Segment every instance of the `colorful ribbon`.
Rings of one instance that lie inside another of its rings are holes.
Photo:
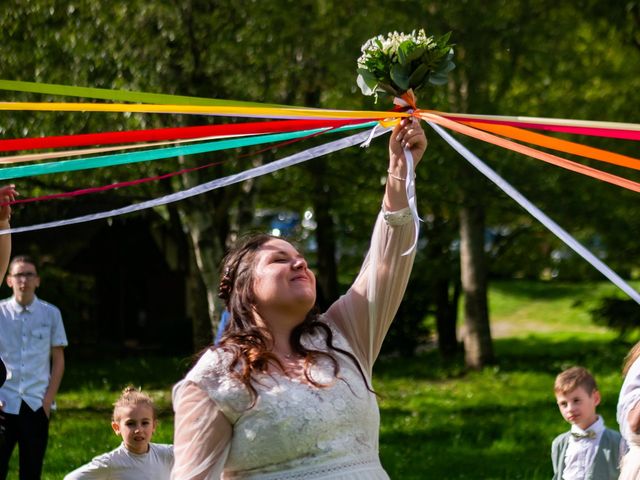
[[[640,294],[611,269],[582,245],[573,237],[528,200],[519,192],[476,156],[435,123],[428,122],[430,126],[465,159],[506,193],[568,246],[639,304],[640,304]]]
[[[0,152],[9,151],[47,149],[96,145],[108,145],[137,142],[152,142],[168,140],[196,139],[206,137],[224,137],[244,135],[252,135],[272,133],[280,133],[323,128],[336,128],[342,126],[365,122],[361,120],[334,120],[291,120],[264,122],[238,123],[187,127],[122,131],[85,134],[0,140]]]
[[[347,125],[333,130],[323,129],[306,130],[289,133],[252,136],[218,141],[201,143],[196,145],[181,146],[146,150],[135,152],[109,155],[72,160],[66,160],[55,162],[26,165],[0,169],[0,180],[12,179],[47,174],[82,170],[164,159],[185,155],[184,156],[256,145],[273,142],[279,142],[308,136],[325,131],[338,132],[374,125],[370,123],[360,123],[353,125]]]
[[[0,235],[10,233],[19,233],[42,230],[103,219],[131,213],[179,201],[230,185],[251,179],[325,155],[362,143],[369,136],[369,132],[363,132],[315,147],[267,164],[219,179],[218,179],[158,198],[125,207],[63,220],[48,222],[29,226],[0,230]],[[387,128],[376,132],[376,137],[386,133],[391,129]]]
[[[359,143],[366,144],[373,138],[389,131],[388,126],[407,116],[416,116],[428,122],[448,143],[568,245],[640,304],[640,295],[582,246],[446,132],[441,127],[640,193],[640,183],[532,148],[532,145],[640,171],[640,159],[532,132],[539,130],[640,141],[640,124],[600,122],[545,118],[459,114],[417,109],[414,96],[405,95],[397,108],[389,112],[320,109],[139,92],[133,92],[5,80],[0,80],[0,89],[108,101],[116,103],[22,102],[0,102],[1,111],[46,111],[129,112],[163,114],[185,114],[269,119],[270,121],[187,127],[0,140],[0,152],[30,151],[44,149],[91,146],[91,148],[0,157],[1,165],[66,158],[62,160],[0,168],[0,180],[113,166],[278,142],[290,142],[327,133],[372,127],[371,132],[365,132],[309,149],[281,160],[169,195],[119,209],[31,226],[2,231],[0,233],[31,231],[111,217],[169,203],[271,172]],[[79,195],[160,179],[213,165],[210,164],[163,175],[42,197],[48,199]],[[415,200],[415,188],[411,153],[405,150],[408,167],[405,187],[416,226],[416,243],[419,221]],[[16,202],[34,201],[39,199],[25,199]],[[71,159],[80,155],[90,157]]]
[[[432,111],[434,113],[458,122],[476,122],[505,125],[574,134],[633,140],[640,140],[640,124],[593,121],[531,117],[505,116],[498,116],[463,114],[457,114]]]
[[[485,132],[431,113],[422,112],[420,115],[425,121],[440,125],[449,129],[502,147],[546,162],[579,173],[634,191],[640,192],[640,183],[633,181],[571,161],[520,144]]]

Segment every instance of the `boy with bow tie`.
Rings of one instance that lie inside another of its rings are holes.
[[[554,390],[559,409],[564,419],[571,424],[571,429],[555,438],[552,444],[552,458],[554,474],[553,480],[616,480],[620,472],[620,461],[626,450],[626,444],[618,432],[605,427],[602,417],[595,412],[601,400],[594,377],[583,367],[572,367],[560,373],[555,379]]]

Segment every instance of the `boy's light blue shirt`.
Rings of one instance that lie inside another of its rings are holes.
[[[35,297],[30,305],[23,307],[16,300],[14,296],[0,302],[0,353],[10,375],[0,390],[0,400],[6,413],[18,415],[23,399],[34,412],[41,407],[50,380],[50,359],[52,347],[67,346],[67,339],[59,309],[52,305]]]

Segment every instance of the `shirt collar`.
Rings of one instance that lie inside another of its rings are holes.
[[[34,295],[33,301],[29,305],[25,306],[21,305],[17,300],[14,294],[11,298],[9,303],[14,312],[19,313],[24,311],[32,313],[34,310],[36,303],[37,297]]]
[[[605,429],[603,418],[599,414],[596,421],[585,430],[574,424],[571,428],[571,432],[579,435],[583,435],[589,431],[592,431],[596,433],[596,438],[591,440],[597,440]]]

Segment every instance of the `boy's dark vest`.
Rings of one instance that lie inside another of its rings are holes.
[[[584,480],[617,480],[620,472],[619,467],[621,435],[618,432],[605,428],[599,443],[593,463],[590,470]],[[562,480],[562,476],[565,466],[565,456],[571,434],[570,432],[566,432],[555,439],[552,446],[552,459],[554,471],[554,475],[553,480]]]

